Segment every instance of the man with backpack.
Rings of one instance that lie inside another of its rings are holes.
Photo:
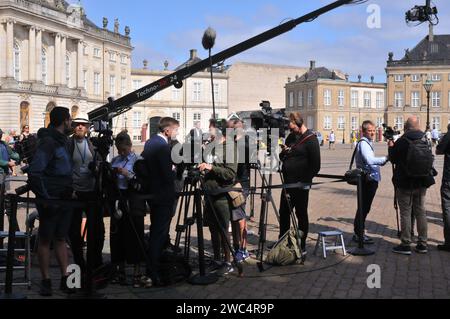
[[[394,186],[397,190],[397,195],[401,218],[401,244],[393,248],[393,252],[399,254],[408,255],[412,255],[411,246],[412,241],[411,234],[411,215],[414,214],[417,224],[419,236],[417,245],[415,249],[417,253],[426,254],[428,251],[427,247],[428,233],[427,220],[425,206],[425,200],[427,189],[435,183],[433,175],[434,167],[433,169],[434,158],[431,144],[428,140],[425,133],[421,131],[419,121],[416,116],[412,116],[407,121],[405,125],[405,133],[397,142],[389,141],[389,156],[391,161],[395,166],[393,180]]]

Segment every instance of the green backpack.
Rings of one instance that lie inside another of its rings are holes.
[[[301,259],[301,252],[297,241],[295,229],[291,229],[278,241],[269,253],[266,258],[266,263],[277,266],[285,266],[294,264],[297,260]]]

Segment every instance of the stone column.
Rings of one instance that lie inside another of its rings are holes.
[[[55,35],[55,49],[54,66],[55,64],[54,71],[54,83],[55,85],[59,85],[62,83],[61,78],[63,74],[62,70],[61,55],[61,33],[60,35],[59,33]]]
[[[36,48],[35,52],[36,62],[35,68],[36,76],[36,81],[42,81],[42,54],[42,29],[37,28],[36,31]]]
[[[83,76],[84,66],[83,68],[84,56],[84,48],[83,41],[78,39],[77,44],[77,86],[79,89],[84,88],[84,84],[83,80],[84,80]]]
[[[29,81],[36,81],[36,31],[34,26],[30,26],[29,29],[29,78],[28,76]]]
[[[62,63],[61,64],[61,84],[69,86],[69,83],[66,83],[66,71],[67,73],[66,66],[66,52],[67,50],[66,45],[67,37],[63,35],[61,37],[61,55],[60,53]]]
[[[6,73],[7,78],[14,78],[14,56],[13,58],[14,52],[13,50],[14,46],[14,21],[10,19],[10,20],[7,21],[6,31],[7,35],[6,48],[6,65],[7,75]]]
[[[0,78],[5,78],[6,76],[6,66],[7,68],[6,61],[6,49],[2,49],[4,50],[0,50],[0,62],[1,60],[0,69]],[[0,26],[0,38],[4,39],[4,43],[6,44],[6,20],[2,20]]]

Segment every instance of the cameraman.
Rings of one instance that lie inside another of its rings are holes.
[[[432,174],[434,157],[433,159],[432,148],[430,143],[427,139],[425,133],[420,130],[420,124],[417,116],[412,116],[407,121],[405,125],[405,133],[397,142],[389,141],[389,157],[391,161],[395,166],[393,179],[394,187],[396,187],[401,217],[401,245],[393,248],[394,253],[406,255],[411,255],[411,214],[413,213],[416,217],[419,236],[415,251],[423,254],[427,253],[427,219],[425,205],[427,188],[435,184],[434,178]]]
[[[56,107],[50,112],[50,124],[48,128],[39,130],[38,135],[39,140],[37,150],[29,169],[29,182],[32,190],[38,199],[45,200],[59,200],[72,199],[72,176],[73,170],[71,156],[68,150],[68,137],[72,132],[70,111],[66,108]],[[60,289],[65,292],[72,292],[67,286],[68,253],[65,239],[68,235],[72,216],[72,209],[63,205],[44,202],[40,202],[36,205],[39,213],[39,238],[38,253],[42,279],[40,291],[41,296],[52,296],[52,289],[49,270],[50,256],[50,245],[53,240],[55,251],[62,275]]]
[[[88,250],[92,255],[92,261],[91,270],[99,268],[103,263],[102,253],[104,244],[104,238],[105,230],[101,206],[94,204],[99,201],[95,188],[96,181],[93,172],[89,167],[94,159],[95,152],[93,144],[87,137],[89,131],[90,123],[86,114],[81,114],[73,120],[74,134],[69,141],[69,153],[71,157],[73,165],[73,188],[75,192],[75,197],[81,201],[88,203],[87,208],[74,208],[70,232],[70,239],[74,262],[79,265],[83,273],[86,269],[86,265],[83,253],[83,243],[84,239],[81,234],[83,215],[85,213],[87,220],[88,241]]]
[[[320,146],[317,138],[315,134],[305,126],[304,121],[300,113],[297,112],[290,115],[290,121],[289,128],[291,133],[286,140],[286,145],[282,146],[283,150],[280,156],[283,162],[282,173],[286,184],[301,182],[304,183],[312,183],[313,178],[318,174],[321,168],[321,159]],[[280,238],[286,234],[290,229],[291,217],[285,191],[289,195],[292,204],[292,208],[295,208],[295,213],[298,219],[299,228],[303,235],[301,243],[301,249],[306,254],[306,241],[309,230],[308,206],[309,202],[309,189],[302,189],[291,189],[283,190],[281,198],[280,211]]]
[[[211,238],[214,254],[214,260],[210,268],[211,271],[217,270],[218,276],[224,276],[232,273],[234,269],[231,263],[231,252],[226,242],[230,240],[228,231],[232,212],[232,207],[227,193],[215,195],[208,195],[210,200],[207,200],[205,217],[211,233]],[[232,139],[227,141],[227,125],[226,121],[221,121],[217,123],[211,120],[210,128],[210,132],[216,144],[214,160],[212,164],[202,163],[199,167],[200,172],[205,172],[204,183],[205,191],[212,191],[233,186],[235,182],[238,167],[237,162],[237,158],[227,158],[227,142],[235,148],[235,143]],[[222,250],[226,258],[222,261],[221,254]],[[232,153],[236,156],[236,151]]]

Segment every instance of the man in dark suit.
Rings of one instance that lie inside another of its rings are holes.
[[[150,174],[149,185],[150,193],[156,197],[151,202],[151,223],[149,245],[149,263],[147,266],[147,274],[152,280],[154,286],[158,286],[162,285],[161,279],[159,273],[159,263],[162,252],[168,236],[175,198],[174,175],[174,169],[171,158],[171,153],[170,140],[178,135],[179,122],[172,118],[164,118],[160,120],[159,129],[160,133],[154,136],[146,143],[144,151],[142,155],[146,162]]]

